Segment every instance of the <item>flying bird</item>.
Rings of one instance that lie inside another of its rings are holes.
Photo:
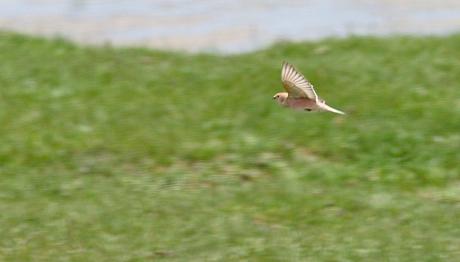
[[[294,66],[286,62],[283,62],[281,74],[281,78],[284,89],[288,92],[280,92],[275,94],[272,98],[282,106],[298,110],[312,111],[316,112],[323,111],[327,111],[343,115],[346,113],[328,106],[325,101],[317,95],[312,84],[300,73],[296,70]]]

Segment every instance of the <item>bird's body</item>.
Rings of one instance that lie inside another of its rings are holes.
[[[297,110],[314,111],[327,111],[339,114],[346,114],[343,112],[327,105],[325,101],[318,96],[315,91],[312,84],[291,65],[285,62],[284,61],[282,69],[282,80],[283,86],[287,92],[282,92],[275,94],[274,98],[280,105]]]
[[[274,96],[284,97],[277,100],[280,105],[291,108],[297,110],[315,111],[313,110],[318,108],[317,107],[315,100],[313,100],[306,98],[293,98],[288,96],[290,95],[286,92],[281,92],[283,93],[278,93]]]

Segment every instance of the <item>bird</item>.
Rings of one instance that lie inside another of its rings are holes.
[[[322,112],[326,111],[338,114],[345,115],[345,113],[326,104],[325,100],[318,96],[312,84],[292,65],[285,61],[282,63],[281,78],[283,86],[286,92],[279,92],[274,95],[273,98],[276,102],[282,106],[294,109],[315,112]]]

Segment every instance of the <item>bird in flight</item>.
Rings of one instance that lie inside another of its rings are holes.
[[[286,62],[283,62],[281,76],[282,83],[284,88],[288,92],[281,92],[274,94],[273,99],[279,104],[283,106],[298,110],[313,111],[317,112],[322,111],[327,111],[344,115],[345,113],[339,110],[333,108],[327,105],[326,102],[317,95],[312,84],[300,73],[296,70],[294,66]]]

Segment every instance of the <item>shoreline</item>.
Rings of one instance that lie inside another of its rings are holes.
[[[334,1],[330,0],[312,0],[307,3],[291,0],[287,5],[285,1],[277,0],[267,3],[237,0],[229,3],[209,3],[205,1],[196,1],[193,6],[185,6],[178,3],[159,1],[154,3],[144,0],[139,0],[130,4],[123,3],[113,4],[112,1],[83,0],[66,0],[62,1],[48,0],[42,1],[24,0],[20,2],[8,1],[0,1],[0,29],[41,36],[59,36],[78,43],[102,45],[109,43],[114,46],[136,46],[149,47],[162,50],[232,54],[259,50],[281,41],[313,41],[333,37],[359,36],[416,35],[444,35],[460,32],[460,1],[442,0],[435,4],[412,0],[402,3],[398,1],[380,0],[371,4],[355,0]]]

